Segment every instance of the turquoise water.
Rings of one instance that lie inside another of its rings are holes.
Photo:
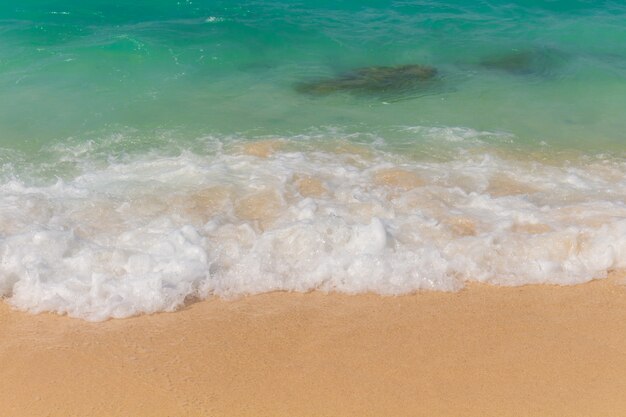
[[[135,128],[138,136],[166,130],[188,139],[203,134],[299,134],[314,126],[335,126],[361,131],[398,126],[457,126],[514,133],[520,141],[553,143],[563,146],[623,149],[626,123],[623,116],[626,105],[626,2],[542,1],[507,2],[341,1],[323,2],[225,1],[26,1],[0,5],[0,129],[2,146],[33,151],[44,145],[71,137],[96,138]],[[294,92],[294,83],[335,75],[356,67],[415,63],[433,66],[439,70],[440,83],[429,91],[410,94],[395,101],[379,97],[356,97],[340,94],[314,98]],[[480,61],[517,52],[541,52],[550,57],[527,74],[513,74],[479,66]]]
[[[582,283],[626,265],[626,1],[308,1],[23,0],[0,3],[0,296],[24,311],[54,311],[92,320],[175,309],[191,297],[233,296],[278,290],[402,293],[423,289],[454,291],[470,280],[502,285]],[[406,79],[399,68],[414,64],[434,75],[425,80]],[[372,78],[383,77],[382,85],[371,86]]]

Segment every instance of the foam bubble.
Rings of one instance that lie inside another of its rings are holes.
[[[358,145],[368,151],[353,152],[334,145],[303,149],[284,140],[232,146],[230,151],[209,155],[187,152],[174,156],[153,154],[90,164],[80,153],[81,173],[47,186],[8,176],[0,185],[0,294],[18,308],[33,312],[52,311],[93,321],[177,309],[190,297],[231,297],[277,290],[296,291],[318,290],[357,293],[403,294],[421,289],[454,291],[470,280],[500,285],[548,284],[571,285],[606,276],[608,270],[626,267],[626,161],[616,157],[598,157],[577,162],[547,163],[506,157],[497,152],[479,154],[462,152],[447,160],[431,161],[411,159]]]

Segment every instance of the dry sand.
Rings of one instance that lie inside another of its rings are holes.
[[[272,293],[233,301],[211,300],[195,303],[178,312],[93,323],[51,315],[34,316],[12,310],[0,302],[0,416],[108,416],[465,416],[626,416],[626,288],[623,276],[572,287],[535,286],[503,288],[476,285],[457,293],[425,293],[396,297]]]

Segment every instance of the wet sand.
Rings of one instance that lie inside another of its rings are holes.
[[[135,416],[482,416],[626,416],[626,277],[615,273],[611,278],[573,287],[535,286],[508,288],[473,285],[457,293],[424,292],[401,297],[273,293],[230,301],[215,299],[194,303],[179,312],[94,323],[46,314],[35,316],[11,310],[7,303],[0,303],[0,416]]]

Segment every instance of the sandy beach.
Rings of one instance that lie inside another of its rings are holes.
[[[532,286],[509,288],[474,285],[457,293],[426,292],[400,297],[358,295],[273,293],[228,301],[217,299],[197,302],[178,312],[93,323],[47,314],[35,316],[11,310],[5,302],[0,307],[0,415],[7,417],[28,416],[466,416],[611,416],[626,414],[626,287],[623,273],[610,278],[572,287]]]
[[[152,0],[1,0],[0,11],[0,417],[626,417],[626,1],[404,0],[400,1]]]

